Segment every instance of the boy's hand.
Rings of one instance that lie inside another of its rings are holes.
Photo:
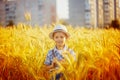
[[[68,63],[65,59],[62,59],[60,62],[60,63],[64,68],[68,67],[69,64]]]
[[[57,63],[57,59],[55,58],[53,58],[53,60],[52,64],[53,68],[56,67]]]
[[[64,67],[68,66],[68,62],[64,59],[63,59],[59,61],[58,62],[56,58],[53,58],[53,60],[52,65],[54,69],[58,64],[59,66],[59,63]]]

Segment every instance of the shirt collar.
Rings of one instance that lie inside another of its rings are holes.
[[[65,51],[69,48],[65,45],[63,49],[63,51]],[[54,52],[57,52],[59,50],[55,47],[57,46],[54,47]]]

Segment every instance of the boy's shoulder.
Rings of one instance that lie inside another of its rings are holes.
[[[48,55],[52,55],[53,51],[53,49],[49,49],[51,50],[48,50]]]
[[[74,52],[74,50],[68,47],[67,51],[68,50],[70,52]]]
[[[75,54],[74,50],[68,47],[68,51],[70,52],[70,54],[76,55]]]

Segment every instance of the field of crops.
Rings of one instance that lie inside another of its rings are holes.
[[[36,27],[38,26],[32,27],[24,25],[19,25],[13,28],[4,28],[0,27],[0,80],[49,80],[51,76],[52,76],[59,71],[63,73],[66,79],[67,80],[116,80],[120,79],[120,32],[119,30],[109,29],[86,29],[78,27],[67,26],[67,28],[70,34],[71,34],[71,38],[67,41],[67,45],[71,48],[76,52],[77,58],[76,62],[73,62],[71,58],[66,66],[67,67],[61,66],[60,70],[58,70],[52,73],[48,73],[45,69],[44,65],[44,61],[47,54],[48,50],[54,47],[54,41],[49,38],[48,34],[52,31],[53,27],[54,26],[50,26]]]

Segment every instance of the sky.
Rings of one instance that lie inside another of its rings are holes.
[[[58,17],[57,15],[58,19],[68,19],[69,17],[68,13],[69,15],[68,8],[69,10],[68,5],[68,0],[58,0],[56,1],[57,5],[57,13]]]
[[[120,6],[120,0],[119,1],[119,8]]]

